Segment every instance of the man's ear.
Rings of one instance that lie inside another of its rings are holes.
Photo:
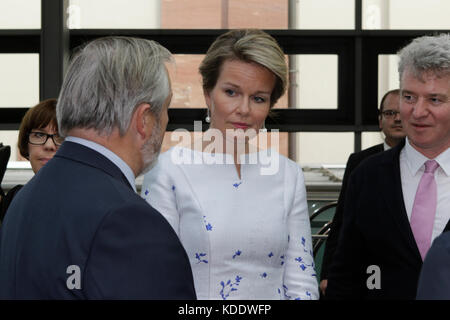
[[[146,140],[151,132],[154,124],[154,116],[150,109],[150,104],[146,103],[142,103],[137,107],[134,115],[133,120],[136,126],[136,130],[139,136],[144,140]]]
[[[382,130],[383,128],[383,127],[382,123],[383,125],[382,120],[382,115],[380,114],[378,118],[379,122],[379,129]]]

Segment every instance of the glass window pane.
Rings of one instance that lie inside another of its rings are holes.
[[[129,28],[133,29],[160,28],[160,1],[140,0],[126,1],[128,0],[70,0],[67,12],[69,14],[67,23],[69,28],[74,29],[84,28],[111,29],[125,29]]]
[[[333,165],[345,164],[349,156],[354,150],[354,132],[301,132],[297,134],[297,160],[302,166],[326,164]]]
[[[0,83],[0,107],[26,107],[28,108],[38,103],[39,99],[39,54],[0,54],[0,68],[1,72]]]
[[[362,150],[366,149],[373,146],[384,142],[384,136],[382,132],[381,131],[379,132],[362,132]]]
[[[338,0],[340,1],[332,0],[302,0],[300,1],[293,1],[296,7],[296,15],[295,19],[291,24],[291,28],[296,29],[355,29],[354,6],[354,0]]]
[[[200,64],[205,55],[183,54],[174,54],[175,62],[175,67],[171,73],[171,76],[173,95],[170,107],[173,108],[206,108],[206,105],[203,93],[201,76],[198,70]]]
[[[389,16],[388,14],[389,10],[387,1],[381,0],[363,0],[362,5],[362,29],[389,29],[389,22],[388,20]]]
[[[41,29],[41,0],[0,0],[0,29]]]
[[[398,61],[398,55],[378,55],[378,107],[380,103],[383,96],[387,91],[399,88]]]
[[[198,29],[209,28],[218,29],[222,28],[222,25],[227,23],[226,12],[225,8],[222,8],[222,1],[218,0],[214,0],[206,1],[202,0],[180,1],[171,1],[161,0],[161,28]]]
[[[149,29],[154,28],[173,29],[228,29],[249,27],[267,29],[286,29],[288,25],[288,0],[250,0],[246,1],[234,0],[136,0],[132,0],[132,6],[128,0],[70,0],[69,12],[69,28],[124,28],[140,28]]]
[[[11,153],[9,161],[20,161],[27,160],[22,157],[21,157],[17,147],[18,139],[18,135],[19,131],[17,130],[0,130],[0,142],[4,145],[9,145],[11,148]]]
[[[338,55],[334,55],[328,54],[324,55],[314,54],[308,54],[306,55],[299,55],[291,56],[291,61],[290,72],[295,72],[296,76],[290,79],[295,79],[295,83],[291,81],[290,86],[290,90],[297,88],[294,95],[291,94],[291,106],[298,109],[337,109],[338,105]]]
[[[221,3],[228,2],[229,6],[228,11],[228,26],[223,28],[253,28],[276,29],[288,29],[288,0],[248,0],[244,1],[240,0],[228,0]]]
[[[429,0],[425,2],[422,0],[397,0],[393,1],[383,0],[363,0],[363,28],[368,29],[450,29],[450,21],[448,18],[448,13],[450,10],[450,2],[446,0]]]
[[[194,0],[161,0],[161,28],[200,29],[208,28],[219,29],[247,28],[276,29],[286,29],[288,26],[288,0]]]

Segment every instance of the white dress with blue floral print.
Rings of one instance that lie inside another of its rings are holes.
[[[303,173],[301,169],[296,163],[277,153],[279,161],[279,168],[275,175],[262,175],[260,171],[262,164],[241,164],[241,178],[239,178],[234,164],[177,164],[172,161],[171,153],[186,156],[215,157],[219,156],[231,157],[223,154],[213,155],[178,147],[173,147],[159,157],[157,165],[145,176],[141,195],[167,219],[178,235],[185,248],[191,263],[196,291],[198,299],[300,299],[318,299],[319,295],[312,251],[311,234]]]

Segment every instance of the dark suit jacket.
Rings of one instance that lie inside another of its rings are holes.
[[[344,217],[343,226],[338,245],[329,273],[326,299],[415,299],[419,275],[422,265],[422,260],[411,229],[404,204],[401,185],[399,157],[404,141],[394,148],[371,157],[362,162],[350,176],[344,209]],[[375,273],[367,269],[371,266],[378,266],[380,271],[381,289],[368,289],[367,282]]]
[[[5,299],[196,299],[191,269],[186,253],[173,230],[164,218],[135,193],[118,167],[101,154],[91,149],[72,142],[64,142],[56,154],[25,186],[12,202],[0,231],[0,298]],[[81,288],[74,287],[79,283]]]
[[[321,279],[328,279],[328,273],[338,242],[339,235],[341,230],[343,218],[343,210],[348,182],[350,175],[357,166],[365,159],[373,155],[384,151],[384,144],[382,143],[356,153],[351,154],[348,159],[345,170],[341,189],[334,217],[326,243],[322,265]]]
[[[419,280],[417,296],[417,299],[438,300],[450,300],[450,232],[445,232],[435,239],[425,258]]]

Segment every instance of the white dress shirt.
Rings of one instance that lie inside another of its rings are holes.
[[[384,141],[383,145],[384,151],[386,151],[392,148]]]
[[[235,165],[229,162],[231,155],[226,155],[228,160],[223,164],[175,164],[171,157],[171,153],[188,158],[207,159],[223,156],[223,153],[214,155],[180,147],[174,147],[161,155],[155,168],[145,175],[142,190],[142,196],[167,219],[178,235],[187,252],[192,267],[196,292],[199,299],[318,299],[319,294],[312,250],[311,233],[303,173],[300,167],[294,162],[276,153],[279,160],[278,173],[271,175],[260,174],[262,164],[241,164],[241,179],[237,174]],[[264,151],[256,154],[261,155]]]
[[[429,159],[412,147],[407,138],[405,144],[400,154],[400,168],[403,194],[405,207],[407,212],[408,218],[410,221],[415,196],[418,186],[425,169],[424,163]],[[441,234],[450,218],[450,147],[434,159],[438,162],[439,166],[435,173],[435,178],[437,186],[437,206],[434,225],[432,235],[432,241]]]

